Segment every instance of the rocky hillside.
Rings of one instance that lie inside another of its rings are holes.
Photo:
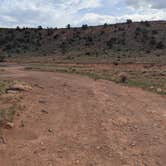
[[[0,56],[6,56],[10,57],[18,55],[25,56],[34,56],[41,55],[39,56],[58,55],[66,55],[66,57],[71,58],[74,56],[93,56],[97,57],[102,56],[112,56],[118,53],[121,56],[141,56],[142,53],[148,55],[153,53],[156,56],[161,56],[165,55],[166,43],[166,22],[162,21],[150,22],[137,22],[133,23],[130,19],[125,23],[111,25],[105,24],[101,26],[89,27],[87,25],[83,25],[81,28],[71,28],[68,24],[68,27],[64,29],[51,28],[43,29],[40,25],[37,29],[27,28],[21,28],[17,27],[16,29],[0,29]]]

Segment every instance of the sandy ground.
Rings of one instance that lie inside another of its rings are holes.
[[[32,91],[22,92],[22,104],[25,105],[25,109],[14,121],[15,127],[10,130],[3,130],[3,135],[7,144],[0,144],[0,166],[72,166],[76,165],[83,166],[166,166],[166,98],[137,88],[124,87],[108,81],[99,80],[95,81],[87,77],[75,75],[46,72],[32,71],[25,71],[21,66],[13,66],[9,67],[3,67],[7,72],[7,74],[1,74],[0,78],[22,80],[33,86]]]

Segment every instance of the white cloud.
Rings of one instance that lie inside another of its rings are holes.
[[[126,0],[127,5],[131,6],[135,8],[139,8],[137,7],[142,8],[148,8],[146,7],[156,9],[161,9],[166,8],[166,0]]]
[[[9,18],[10,16],[10,19],[2,19],[2,17],[0,17],[0,24],[3,26],[12,26],[14,27],[18,25],[23,26],[36,26],[40,25],[47,26],[60,26],[58,27],[64,26],[70,23],[79,16],[78,12],[81,10],[86,9],[92,9],[101,6],[101,0],[90,0],[86,1],[82,0],[67,0],[69,1],[63,0],[27,0],[0,0],[1,5],[0,8],[0,16],[3,16],[3,18],[7,17]],[[13,23],[13,20],[15,20],[15,23]]]
[[[135,13],[127,14],[120,16],[114,16],[104,15],[93,13],[88,13],[83,16],[80,20],[75,22],[75,25],[79,24],[83,24],[86,23],[90,25],[95,25],[107,23],[111,23],[124,22],[128,19],[132,19],[133,21],[137,21],[154,20],[164,20],[166,17],[166,12],[162,10],[157,10],[153,9],[155,10],[140,11]]]
[[[6,27],[16,27],[17,25],[22,26],[37,27],[35,26],[41,25],[45,27],[49,26],[50,27],[56,27],[54,26],[63,27],[69,24],[75,26],[79,26],[82,24],[96,25],[100,24],[104,24],[105,22],[110,23],[122,22],[129,18],[135,21],[146,20],[162,20],[166,19],[166,0],[106,0],[0,0],[0,25]],[[115,12],[114,14],[115,7],[119,9],[119,13]],[[111,8],[109,13],[109,7]],[[98,10],[94,9],[98,8]]]

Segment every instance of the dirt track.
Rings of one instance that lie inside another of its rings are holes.
[[[154,94],[135,88],[124,87],[108,81],[99,80],[95,81],[86,77],[75,75],[45,72],[31,71],[24,71],[22,67],[5,67],[9,74],[0,77],[21,80],[25,81],[33,86],[33,90],[28,92],[24,92],[22,102],[26,107],[24,111],[20,116],[15,118],[15,127],[11,130],[4,130],[3,134],[8,143],[0,145],[0,166],[72,166],[76,165],[83,166],[166,166],[166,98],[158,95]],[[24,127],[19,126],[24,121]],[[45,109],[47,112],[40,111]]]

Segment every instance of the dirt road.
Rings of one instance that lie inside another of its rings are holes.
[[[21,67],[15,65],[10,67],[3,67],[8,73],[0,76],[2,78],[15,79],[24,81],[33,86],[33,91],[23,92],[22,104],[25,104],[25,109],[14,121],[15,127],[10,130],[3,130],[3,135],[6,140],[6,144],[0,144],[0,166],[72,166],[76,165],[83,166],[166,166],[166,99],[165,97],[154,94],[135,88],[124,87],[108,81],[99,80],[95,81],[87,77],[76,75],[34,71],[26,71]]]

